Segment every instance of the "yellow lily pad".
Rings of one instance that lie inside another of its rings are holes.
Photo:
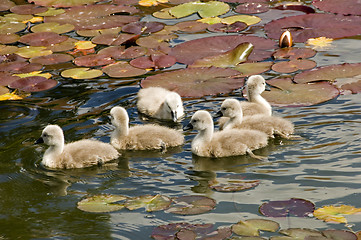
[[[329,205],[331,206],[325,206],[321,208],[316,209],[313,213],[314,216],[318,219],[322,220],[326,222],[347,223],[347,222],[346,218],[342,215],[350,215],[358,213],[361,213],[361,208],[356,208],[352,206],[347,205],[343,205],[337,206]]]
[[[102,71],[97,69],[83,68],[71,68],[73,69],[68,69],[61,72],[61,76],[68,78],[79,79],[86,79],[95,78],[100,76],[104,73]]]
[[[43,73],[40,71],[32,71],[34,72],[19,74],[14,74],[14,75],[19,77],[22,78],[34,76],[38,76],[47,78],[48,79],[53,76],[49,73]]]
[[[9,100],[18,100],[23,99],[23,97],[18,95],[14,92],[10,93],[7,93],[0,95],[0,101]]]
[[[72,31],[75,27],[71,24],[61,24],[54,22],[48,22],[40,24],[39,24],[32,27],[31,30],[33,32],[54,32],[60,34]]]
[[[90,41],[77,41],[79,42],[75,42],[75,48],[79,50],[84,49],[90,49],[95,47],[97,45],[95,44],[94,44]]]
[[[221,23],[228,24],[232,24],[238,21],[246,23],[248,25],[253,25],[259,23],[261,20],[262,19],[256,16],[248,15],[235,15],[233,16],[232,16],[221,19]]]
[[[31,58],[39,56],[43,56],[48,55],[53,53],[52,51],[47,49],[46,47],[38,46],[24,46],[26,47],[19,48],[15,53],[21,56],[22,57],[27,58]]]
[[[54,16],[64,13],[65,11],[64,9],[56,8],[47,8],[49,9],[45,12],[39,13],[34,15],[43,16]]]
[[[138,3],[139,5],[148,7],[152,6],[156,6],[161,3],[166,3],[169,1],[167,0],[140,0]]]
[[[19,49],[15,46],[10,46],[4,45],[0,45],[0,55],[5,55],[14,53]]]

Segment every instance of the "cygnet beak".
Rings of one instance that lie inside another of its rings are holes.
[[[177,112],[175,111],[171,111],[171,116],[173,121],[176,122],[177,122]]]
[[[35,141],[34,144],[39,144],[44,143],[44,141],[42,137],[41,137]]]
[[[193,125],[190,123],[184,127],[183,128],[184,131],[193,129]]]
[[[270,89],[269,85],[266,84],[265,89],[267,91],[271,91],[271,87]]]
[[[223,115],[222,111],[218,111],[214,116],[214,118],[222,117]]]

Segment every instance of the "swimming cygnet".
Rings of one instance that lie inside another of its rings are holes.
[[[242,108],[241,102],[235,99],[226,99],[221,106],[221,112],[223,116],[228,117],[229,120],[222,125],[222,129],[252,129],[260,131],[266,133],[269,137],[274,137],[274,135],[278,135],[285,138],[290,138],[294,131],[294,125],[289,121],[280,117],[271,116],[263,114],[257,114],[243,117]]]
[[[194,154],[204,157],[225,157],[243,155],[248,153],[250,156],[260,159],[263,157],[254,155],[252,151],[266,146],[268,142],[268,138],[266,134],[262,132],[254,130],[227,130],[214,132],[214,124],[211,115],[207,111],[199,110],[193,115],[189,124],[185,129],[194,129],[198,130],[198,133],[192,142],[191,149]]]
[[[138,96],[137,107],[139,112],[154,118],[163,119],[173,120],[175,122],[181,118],[184,114],[183,104],[180,96],[178,93],[159,87],[151,87],[147,88],[139,89]]]
[[[182,133],[174,129],[168,128],[168,127],[150,124],[133,126],[129,128],[129,118],[126,110],[122,107],[113,107],[110,112],[112,121],[112,124],[116,127],[115,131],[111,134],[111,144],[116,148],[122,150],[164,150],[169,147],[175,147],[184,144],[184,137]]]
[[[72,168],[83,168],[104,163],[119,157],[118,151],[112,146],[110,144],[95,140],[88,139],[64,144],[64,135],[62,129],[57,125],[47,125],[44,129],[40,138],[35,143],[44,143],[50,147],[45,152],[42,160],[42,164],[51,168],[63,168],[67,169]]]

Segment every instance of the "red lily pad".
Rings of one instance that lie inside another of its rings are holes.
[[[31,33],[20,37],[19,42],[30,45],[31,46],[49,46],[63,42],[69,38],[66,36],[60,35],[56,33],[52,32],[39,32],[37,33]]]
[[[231,33],[238,32],[242,31],[248,27],[248,25],[243,22],[237,21],[237,22],[230,24],[219,23],[210,25],[207,29],[212,32],[220,32]]]
[[[130,65],[134,67],[145,69],[153,68],[156,69],[165,68],[173,66],[176,62],[176,61],[175,57],[163,54],[159,54],[155,55],[156,54],[151,54],[150,56],[146,56],[137,58],[130,61]]]
[[[304,70],[311,69],[317,66],[316,62],[306,59],[292,59],[294,60],[287,61],[283,61],[275,63],[272,67],[272,70],[277,72],[284,73],[289,73],[294,72],[300,70]]]
[[[117,35],[109,34],[105,34],[97,36],[92,39],[92,42],[96,44],[111,45],[115,46],[129,43],[130,42],[134,42],[139,36],[140,35],[128,34],[124,34],[126,33]]]
[[[300,4],[280,4],[282,5],[275,6],[274,9],[283,10],[289,10],[300,11],[308,14],[313,13],[315,13],[315,11],[312,7]]]
[[[165,225],[160,225],[153,229],[151,236],[152,238],[157,240],[174,239],[185,240],[194,239],[197,237],[203,239],[212,239],[216,240],[217,239],[221,240],[222,239],[226,239],[231,236],[232,233],[229,227],[220,227],[215,230],[213,224],[192,224],[184,222],[180,223],[172,223]]]
[[[148,51],[146,48],[138,46],[132,46],[128,48],[125,48],[125,46],[109,46],[111,47],[104,48],[99,51],[98,54],[106,55],[113,58],[114,59],[118,60],[121,59],[131,59],[139,57],[146,55],[147,51]]]
[[[272,53],[269,51],[273,51],[273,50],[277,44],[272,40],[254,36],[248,36],[230,35],[228,36],[222,36],[208,37],[189,41],[176,45],[172,50],[170,54],[176,57],[178,62],[183,63],[188,65],[192,64],[195,60],[206,57],[211,56],[215,56],[233,49],[242,43],[248,42],[254,45],[254,49],[248,59],[252,61],[261,61],[270,57]]]
[[[253,188],[259,185],[259,180],[249,181],[239,180],[235,179],[223,178],[218,178],[214,180],[209,182],[209,187],[214,190],[222,192],[233,192],[246,190],[252,188]]]
[[[341,14],[348,15],[361,15],[361,3],[357,0],[313,0],[312,4],[316,7],[323,11]]]
[[[110,57],[106,55],[98,54],[92,54],[90,55],[89,55],[78,57],[74,59],[74,63],[78,66],[92,67],[97,66],[102,66],[110,64],[115,63],[115,60]]]
[[[28,2],[33,3],[37,4],[35,5],[46,6],[50,6],[58,8],[59,7],[66,7],[79,6],[87,4],[91,4],[101,1],[99,0],[55,0],[57,1],[51,0],[28,0]]]
[[[0,86],[7,86],[14,81],[20,79],[20,77],[12,75],[11,73],[7,72],[2,72],[1,70],[0,75]]]
[[[11,8],[10,9],[11,12],[18,14],[36,14],[45,12],[49,9],[46,7],[44,7],[32,4],[26,4],[22,5],[18,5]]]
[[[0,64],[0,71],[15,73],[27,73],[40,70],[41,68],[42,70],[42,65],[37,63],[19,62],[5,62]]]
[[[186,215],[191,215],[204,213],[212,210],[216,206],[216,202],[214,199],[207,197],[203,196],[199,196],[193,195],[195,196],[184,196],[174,199],[174,203],[171,208],[170,207],[167,211],[175,214]]]
[[[122,32],[130,33],[135,34],[144,34],[157,32],[163,29],[165,24],[164,23],[156,22],[132,22],[134,23],[129,23],[122,27]]]
[[[68,62],[73,60],[73,58],[71,55],[65,54],[50,54],[50,55],[35,57],[30,59],[31,64],[32,63],[36,63],[44,65],[49,65],[61,63]]]
[[[344,16],[331,14],[320,13],[308,14],[296,16],[288,17],[272,21],[270,23],[266,24],[264,28],[269,38],[277,39],[281,36],[282,32],[288,29],[291,33],[293,37],[294,42],[304,42],[310,38],[324,37],[333,38],[340,38],[352,36],[356,35],[361,34],[361,17],[355,16]]]
[[[290,216],[301,217],[307,217],[311,212],[312,214],[315,208],[315,207],[313,203],[307,200],[303,199],[291,198],[292,199],[281,201],[270,201],[261,205],[259,209],[260,213],[265,216],[270,217],[286,217]]]
[[[241,87],[244,83],[244,78],[238,78],[239,72],[235,70],[213,67],[202,67],[198,68],[190,68],[160,73],[156,75],[150,76],[141,81],[141,86],[144,88],[154,86],[160,86],[172,91],[175,91],[184,97],[201,97],[207,95],[214,95],[220,93],[227,93],[233,90]]]
[[[9,34],[0,34],[0,44],[8,44],[17,42],[20,38],[20,36],[16,34],[12,33],[7,33]]]
[[[312,57],[316,55],[316,51],[310,48],[299,48],[291,47],[289,48],[281,48],[275,51],[272,56],[273,56],[274,59],[301,59],[308,58]]]
[[[11,7],[15,6],[15,3],[13,1],[7,0],[0,0],[0,11],[6,11],[10,9]]]
[[[262,95],[264,97],[273,105],[278,106],[308,106],[318,104],[333,99],[339,95],[339,90],[334,86],[329,83],[324,81],[311,84],[295,84],[291,79],[287,78],[278,78],[276,79],[268,80],[267,83],[268,84],[275,87],[271,91],[263,92]]]
[[[103,68],[103,72],[107,74],[108,76],[116,78],[130,77],[139,76],[144,74],[148,72],[147,70],[138,68],[131,66],[128,62],[122,61],[121,61],[116,62],[116,63],[108,65]]]
[[[246,2],[248,3],[244,3],[237,6],[234,11],[238,13],[245,14],[255,14],[259,13],[266,12],[269,10],[269,5],[261,2]]]
[[[34,76],[30,77],[21,78],[17,80],[10,83],[9,86],[11,88],[18,89],[27,92],[38,92],[50,89],[56,86],[58,82],[57,81],[52,79],[48,79],[44,77]]]

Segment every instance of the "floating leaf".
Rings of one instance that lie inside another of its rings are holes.
[[[249,220],[241,221],[236,224],[235,223],[232,227],[232,232],[239,235],[246,236],[259,236],[259,230],[263,231],[276,232],[279,228],[279,224],[276,222],[271,220],[259,219],[251,219]]]
[[[312,7],[300,4],[295,4],[287,3],[285,4],[281,4],[274,7],[273,9],[285,10],[300,11],[308,14],[313,13],[315,13],[315,11]]]
[[[329,206],[325,206],[321,208],[316,209],[313,213],[313,214],[316,218],[324,221],[327,222],[347,223],[347,222],[346,218],[342,215],[350,215],[358,213],[361,213],[361,208],[356,208],[352,206],[345,205],[335,206],[331,205]]]
[[[266,81],[268,84],[275,87],[270,91],[265,92],[261,95],[264,97],[273,105],[282,106],[308,106],[317,104],[333,99],[339,95],[339,90],[327,82],[319,82],[312,84],[295,84],[291,79],[287,78],[279,78]]]
[[[157,32],[163,29],[165,24],[164,23],[156,22],[132,22],[134,23],[129,23],[123,26],[122,28],[122,32],[130,33],[135,34],[145,34]]]
[[[18,62],[4,62],[0,64],[0,71],[15,73],[27,73],[39,70],[43,67],[42,66],[41,64],[34,63],[22,62],[16,61]]]
[[[287,239],[294,240],[301,240],[308,239],[305,237],[323,237],[321,233],[322,232],[317,231],[317,230],[301,228],[291,228],[287,229],[283,229],[278,232],[284,235],[289,236]],[[272,237],[272,240],[280,240],[285,239],[285,237]]]
[[[178,6],[173,7],[168,10],[171,15],[177,18],[180,18],[185,17],[194,13],[198,13],[202,18],[211,17],[213,17],[224,14],[228,12],[230,8],[228,4],[222,2],[214,1],[204,2],[197,1],[193,2],[190,2],[178,5]]]
[[[35,14],[42,13],[47,11],[47,8],[45,7],[39,6],[32,4],[24,4],[22,5],[18,5],[11,8],[10,11],[17,14]]]
[[[90,49],[95,47],[96,45],[94,44],[90,41],[79,41],[75,43],[75,48],[81,50],[86,49]]]
[[[136,40],[136,42],[139,46],[157,49],[162,47],[160,46],[169,46],[168,42],[173,39],[177,38],[177,36],[172,34],[173,35],[165,34],[154,34],[149,36],[140,38]]]
[[[118,60],[121,59],[129,59],[136,58],[142,56],[144,56],[147,52],[148,51],[146,48],[138,46],[134,46],[127,48],[126,48],[123,46],[109,46],[111,47],[104,48],[97,53],[100,54],[106,55],[113,58],[114,59]]]
[[[49,23],[44,23],[36,25],[32,27],[31,26],[31,31],[34,32],[53,32],[59,34],[65,33],[74,30],[74,26],[71,24],[61,24],[54,22],[47,22]]]
[[[0,86],[0,95],[6,94],[9,93],[9,89],[3,86]]]
[[[176,17],[170,14],[169,10],[172,8],[164,8],[159,11],[153,13],[152,15],[157,18],[164,19],[175,19]]]
[[[269,10],[269,5],[264,3],[254,2],[246,2],[248,3],[241,4],[236,7],[234,11],[238,13],[245,14],[254,14],[266,12]]]
[[[91,4],[101,1],[99,0],[55,0],[57,1],[51,0],[28,0],[28,2],[33,3],[37,4],[35,5],[46,6],[50,6],[58,8],[59,7],[67,7],[78,6],[87,4]]]
[[[163,210],[167,209],[170,205],[172,201],[170,198],[158,194],[154,196],[148,195],[132,198],[127,200],[125,204],[125,207],[130,210],[133,210],[141,208],[145,208],[147,212],[150,212]]]
[[[316,7],[323,11],[341,14],[348,15],[360,15],[361,13],[361,3],[357,0],[313,0],[312,4]]]
[[[33,77],[29,77],[21,78],[9,84],[10,89],[11,88],[18,89],[27,92],[38,92],[50,89],[56,86],[57,85],[57,81],[43,77],[35,76],[31,76]]]
[[[238,64],[247,61],[248,56],[250,55],[253,49],[253,45],[252,44],[247,42],[248,43],[242,43],[233,49],[219,55],[215,56],[206,57],[201,59],[196,60],[190,67],[208,67],[212,66],[225,68],[230,67],[234,67]]]
[[[17,42],[20,38],[20,36],[16,34],[12,33],[7,33],[9,34],[0,34],[0,44],[8,44]]]
[[[3,22],[0,22],[0,34],[6,34],[19,32],[25,29],[26,28],[26,24],[21,22],[13,21],[7,21]]]
[[[338,240],[357,240],[358,238],[355,233],[345,230],[325,230],[321,232],[327,239]]]
[[[23,99],[23,97],[18,95],[14,92],[10,93],[8,93],[2,94],[0,96],[0,101],[9,100],[19,100]]]
[[[111,45],[115,46],[125,44],[129,42],[134,42],[139,36],[140,35],[130,34],[121,34],[117,35],[109,34],[104,34],[94,37],[92,40],[92,42],[96,44]]]
[[[246,24],[242,22],[234,22],[236,23],[229,24],[217,23],[219,24],[214,24],[208,27],[207,29],[212,32],[221,32],[230,33],[239,32],[247,28],[247,24]]]
[[[216,206],[216,202],[215,200],[208,197],[202,196],[183,196],[175,199],[174,198],[174,203],[175,203],[168,211],[175,214],[188,215],[199,214],[204,213],[210,211]]]
[[[0,71],[0,86],[6,86],[10,84],[12,82],[19,79],[20,77],[12,75],[12,74],[8,72]],[[3,89],[4,88],[0,88],[0,94],[4,94]],[[6,93],[8,92],[7,90]]]
[[[78,66],[92,67],[97,66],[101,66],[110,64],[115,63],[115,60],[108,56],[100,54],[92,54],[90,55],[78,57],[74,59],[74,63]]]
[[[46,16],[54,16],[64,13],[65,11],[64,9],[54,8],[50,7],[46,12],[44,12],[36,14],[36,15],[45,17]]]
[[[0,11],[6,11],[10,9],[11,7],[15,6],[15,3],[13,1],[7,0],[0,0]]]
[[[51,46],[48,46],[47,49],[52,51],[53,52],[62,52],[70,50],[74,48],[75,46],[75,42],[77,42],[77,40],[72,38],[68,38],[67,40],[58,44],[55,44]]]
[[[103,29],[89,30],[79,30],[78,29],[77,34],[81,36],[88,37],[98,36],[104,34],[109,34],[116,35],[121,31],[121,27],[116,27],[112,28]]]
[[[284,30],[288,29],[291,33],[295,42],[304,42],[311,38],[323,37],[334,38],[340,38],[352,36],[356,35],[361,34],[361,18],[357,16],[344,16],[331,14],[320,13],[310,14],[288,17],[272,21],[264,26],[264,28],[269,38],[278,39]]]
[[[306,59],[293,59],[289,61],[283,61],[275,63],[272,67],[272,70],[277,72],[284,73],[289,73],[294,72],[300,70],[304,70],[311,69],[317,66],[316,62]]]
[[[0,55],[6,55],[15,53],[18,49],[18,47],[14,46],[0,45]]]
[[[40,71],[36,71],[27,73],[19,74],[14,74],[14,76],[17,76],[21,78],[30,77],[35,76],[44,77],[48,79],[52,77],[53,76],[49,73],[43,73]]]
[[[203,32],[206,30],[209,25],[210,24],[202,22],[198,20],[196,21],[188,21],[180,22],[174,25],[174,26],[178,28],[177,31],[190,33]]]
[[[271,67],[273,63],[271,62],[256,62],[254,63],[245,63],[239,64],[235,67],[233,69],[238,71],[240,72],[242,77],[245,76],[256,75],[267,71],[270,70]]]
[[[58,53],[60,54],[50,54],[48,55],[31,58],[29,61],[32,63],[38,63],[44,65],[49,65],[61,63],[68,62],[73,60],[73,58],[71,55],[67,54],[62,54]]]
[[[178,92],[182,97],[201,97],[207,95],[214,95],[220,93],[227,93],[242,86],[243,86],[244,80],[238,77],[239,71],[214,67],[205,68],[201,67],[202,68],[190,68],[160,73],[156,75],[150,76],[141,81],[141,86],[144,87],[158,86],[166,88],[169,90]]]
[[[76,79],[89,79],[96,78],[102,75],[103,73],[102,71],[98,69],[82,68],[70,68],[72,69],[68,69],[61,72],[61,74],[63,77]]]
[[[49,46],[60,43],[68,39],[68,37],[66,36],[60,35],[56,33],[52,32],[40,32],[36,33],[31,33],[20,37],[19,42],[30,45],[31,46]]]
[[[233,15],[235,16],[231,16],[221,19],[221,23],[230,24],[237,22],[242,22],[248,25],[253,25],[258,23],[262,20],[259,17],[250,15]]]
[[[151,54],[150,56],[146,56],[137,58],[130,61],[130,65],[134,67],[145,69],[155,68],[156,69],[165,68],[173,66],[176,62],[176,61],[175,57],[163,54]]]
[[[313,212],[314,208],[314,204],[311,202],[307,200],[303,199],[291,198],[292,199],[281,201],[270,201],[261,205],[259,209],[260,213],[268,217],[285,217],[289,216],[304,217],[308,216],[309,214]]]
[[[132,66],[127,62],[123,61],[119,61],[115,63],[108,65],[103,68],[103,72],[107,74],[108,76],[116,78],[129,77],[139,76],[144,74],[148,72],[148,71],[144,69],[136,68]]]
[[[161,3],[166,3],[169,1],[167,0],[139,0],[139,5],[148,7],[151,6],[156,6]]]
[[[260,61],[269,58],[271,55],[276,43],[271,40],[259,37],[249,36],[230,35],[228,36],[221,36],[209,37],[193,40],[188,41],[177,45],[173,48],[170,54],[176,57],[178,62],[183,63],[188,65],[192,64],[195,60],[206,57],[218,55],[233,49],[242,43],[248,42],[254,45],[254,49],[248,59],[252,61]]]
[[[289,60],[296,59],[301,59],[308,58],[312,57],[316,55],[316,51],[312,49],[308,48],[300,48],[290,47],[288,48],[281,48],[275,51],[272,56],[273,56],[274,59],[291,59]]]
[[[26,58],[30,58],[52,54],[52,51],[47,49],[46,47],[40,47],[28,46],[27,46],[19,48],[16,52],[16,54],[20,55],[22,57]]]
[[[313,49],[317,50],[321,50],[328,49],[330,47],[333,40],[332,38],[320,37],[316,38],[311,38],[307,40],[306,44],[312,46]]]
[[[122,201],[127,199],[127,197],[120,195],[98,195],[90,197],[89,197],[82,200],[78,202],[77,207],[78,209],[82,210],[82,211],[99,213],[116,211],[120,210],[124,208],[124,205],[116,202]]]
[[[209,187],[214,190],[222,192],[233,192],[246,190],[252,188],[253,188],[259,185],[259,180],[249,181],[225,178],[218,178],[209,182]]]

